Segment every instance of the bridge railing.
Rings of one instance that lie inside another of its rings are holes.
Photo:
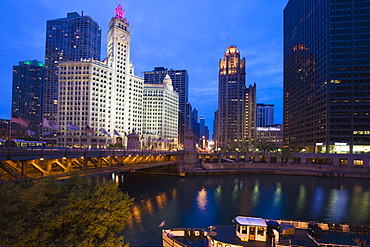
[[[14,147],[8,148],[0,148],[0,160],[9,159],[17,160],[17,157],[26,156],[39,158],[51,156],[55,156],[57,158],[81,156],[90,157],[114,156],[137,155],[163,155],[176,154],[176,151],[158,150],[142,150],[136,149],[132,150],[128,149],[94,149],[72,148],[22,148]]]

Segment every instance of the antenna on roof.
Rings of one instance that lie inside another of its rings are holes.
[[[81,13],[82,17],[84,15],[84,11],[82,9],[82,15]]]

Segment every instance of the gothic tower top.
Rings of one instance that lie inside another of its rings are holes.
[[[114,18],[124,21],[125,23],[129,23],[128,22],[124,16],[125,12],[122,8],[121,4],[119,4],[115,10],[115,16]]]

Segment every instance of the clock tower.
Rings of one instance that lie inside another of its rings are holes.
[[[107,57],[106,64],[111,71],[108,77],[111,78],[111,82],[107,85],[107,90],[112,91],[112,98],[115,97],[115,101],[110,101],[108,96],[107,101],[111,108],[108,113],[114,121],[108,122],[109,127],[114,130],[119,130],[123,133],[131,133],[134,129],[138,135],[142,135],[142,108],[143,86],[143,78],[134,75],[134,67],[130,59],[130,40],[131,36],[129,23],[125,17],[125,13],[120,3],[115,10],[115,15],[111,20],[109,24],[109,30],[107,36]],[[122,139],[126,139],[125,135]]]
[[[133,74],[130,64],[130,36],[129,23],[124,16],[125,13],[120,4],[119,4],[115,11],[115,16],[111,20],[109,25],[108,38],[107,52],[108,58],[108,66],[124,74]]]

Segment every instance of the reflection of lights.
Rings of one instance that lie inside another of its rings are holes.
[[[154,210],[153,209],[153,204],[150,199],[149,199],[145,201],[146,212],[150,215],[153,215]]]
[[[255,180],[255,184],[253,188],[252,197],[252,205],[254,208],[257,204],[259,197],[259,181],[257,180]]]
[[[141,212],[140,208],[136,205],[133,205],[132,208],[132,216],[137,222],[141,223],[142,221],[141,216]]]
[[[160,193],[160,194],[156,196],[156,200],[159,208],[164,208],[164,206],[167,200],[167,197],[165,193]]]
[[[239,188],[239,186],[236,182],[233,189],[232,197],[232,201],[234,202],[239,198],[238,194]]]
[[[318,187],[316,187],[314,193],[314,198],[312,202],[312,208],[311,212],[314,216],[318,216],[324,206],[323,204],[324,192],[322,188]]]
[[[177,197],[177,190],[174,188],[172,191],[172,199],[176,199]]]
[[[220,200],[221,198],[222,189],[220,185],[215,189],[215,199]]]
[[[273,206],[277,207],[279,206],[281,201],[282,195],[281,183],[279,181],[276,186],[276,189],[274,195],[274,204]]]
[[[344,190],[332,190],[331,193],[329,200],[329,208],[328,206],[329,213],[328,211],[330,218],[331,216],[332,221],[341,222],[346,216],[346,210],[348,202],[348,191]],[[361,211],[361,217],[363,216]]]
[[[197,199],[197,203],[198,207],[201,211],[205,211],[206,210],[207,202],[208,202],[207,197],[207,192],[203,187],[198,193]]]
[[[297,212],[301,212],[303,210],[306,197],[306,191],[304,185],[301,185],[299,191],[297,206]]]
[[[259,191],[259,181],[256,180],[255,183],[253,190],[253,193],[258,193]]]
[[[351,212],[353,212],[353,214],[349,216],[355,221],[363,221],[368,219],[369,212],[368,208],[369,208],[370,201],[370,197],[369,192],[365,192],[363,191],[363,187],[359,185],[355,185],[351,194],[352,194],[351,205]]]
[[[220,185],[218,187],[217,185],[216,191],[215,189],[216,195],[221,195],[222,189]]]

